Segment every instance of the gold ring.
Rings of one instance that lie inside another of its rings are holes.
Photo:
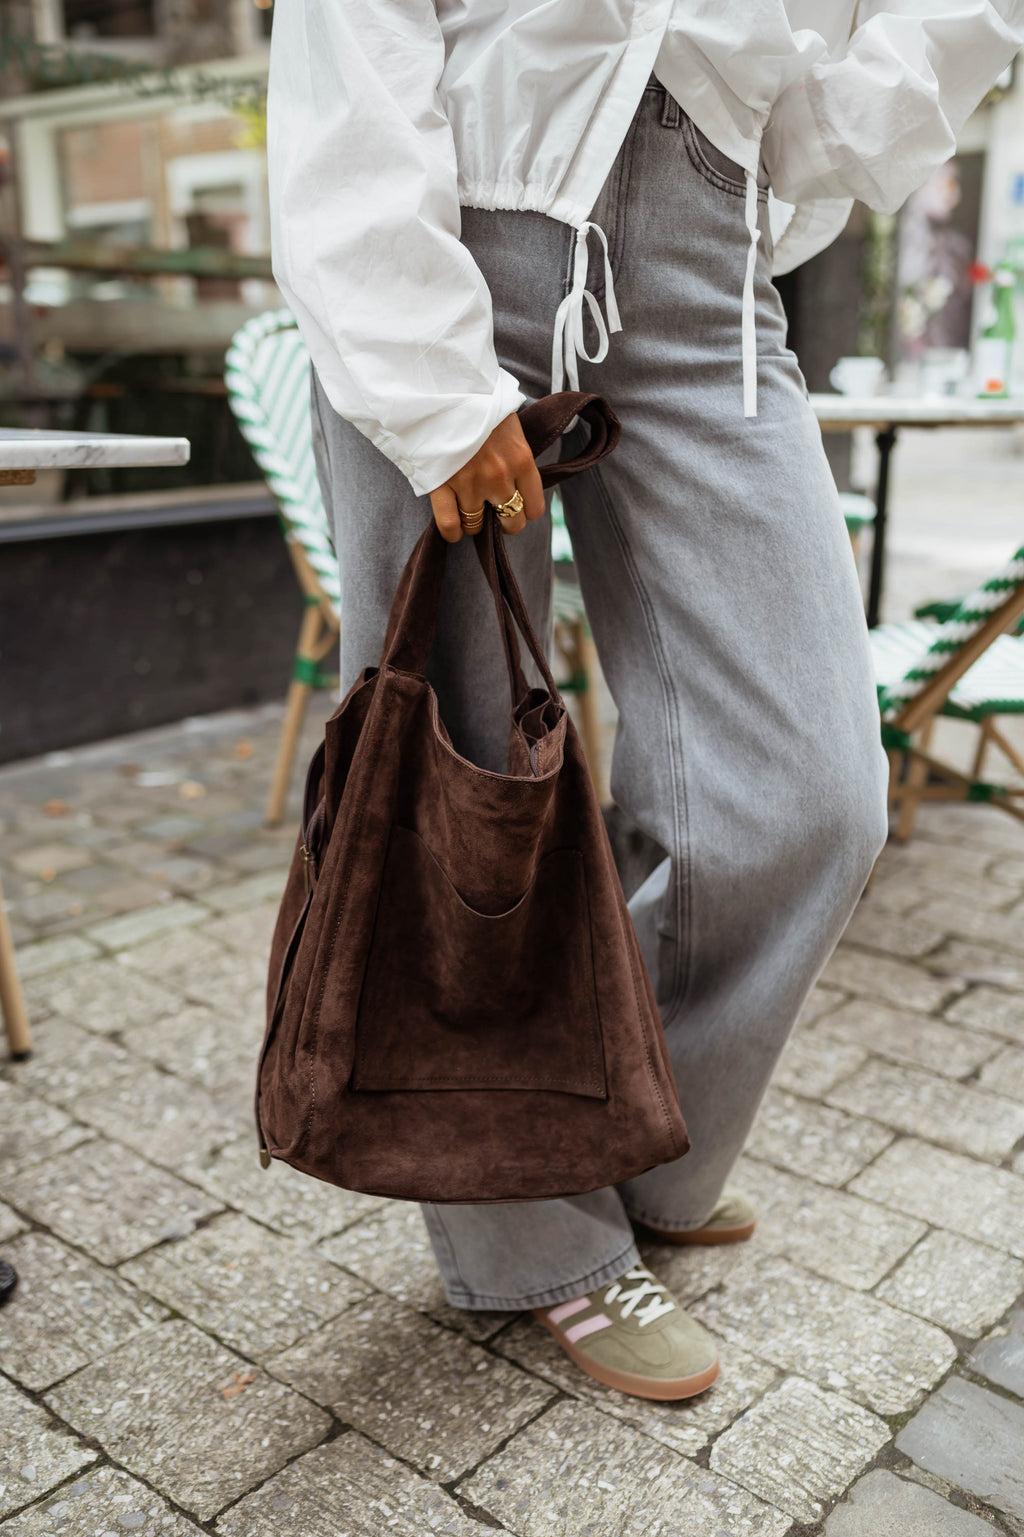
[[[457,504],[459,508],[460,520],[464,531],[470,535],[474,535],[480,532],[483,526],[486,503],[482,503],[478,509],[471,511],[467,511]]]
[[[504,519],[511,519],[517,517],[524,509],[524,500],[520,491],[516,488],[506,501],[493,503],[498,516]]]

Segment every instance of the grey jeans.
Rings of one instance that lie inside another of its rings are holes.
[[[692,1146],[687,1156],[614,1188],[553,1201],[499,1205],[430,1205],[423,1211],[448,1298],[455,1306],[508,1309],[554,1304],[602,1284],[638,1260],[630,1218],[672,1231],[705,1222],[744,1143],[771,1073],[803,1001],[850,916],[886,834],[885,771],[861,599],[834,485],[769,273],[770,239],[763,195],[757,276],[758,416],[744,419],[741,384],[741,300],[747,249],[742,171],[710,145],[660,87],[649,86],[592,217],[607,233],[623,328],[601,366],[581,365],[581,388],[606,394],[624,424],[620,445],[607,462],[564,486],[565,513],[600,660],[620,715],[612,772],[613,798],[669,854],[630,904],[657,994]],[[346,682],[379,655],[389,604],[404,561],[431,512],[393,465],[332,409],[314,378],[314,437],[325,500],[334,515],[342,581],[342,677]],[[491,288],[498,355],[532,397],[548,393],[553,315],[569,283],[574,231],[540,214],[466,209],[462,234]],[[468,538],[451,550],[442,617],[429,671],[458,750],[490,768],[502,769],[507,734],[507,684],[491,601]],[[549,521],[543,518],[510,542],[513,560],[541,634],[550,609]],[[591,288],[601,298],[600,262],[593,260]]]

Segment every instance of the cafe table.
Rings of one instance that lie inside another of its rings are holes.
[[[190,457],[190,442],[183,438],[38,429],[0,428],[0,486],[33,484],[38,470],[58,468],[94,468],[185,465]],[[23,1059],[31,1050],[30,1028],[17,972],[13,944],[0,888],[0,1005],[12,1058]]]
[[[876,509],[867,608],[868,626],[878,625],[884,577],[890,458],[900,429],[970,428],[1010,427],[1024,423],[1024,396],[980,398],[949,396],[903,396],[889,395],[861,396],[821,393],[809,397],[823,432],[842,432],[865,426],[874,430],[878,456],[878,471],[875,498]]]

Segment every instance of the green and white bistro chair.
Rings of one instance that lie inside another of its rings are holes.
[[[312,445],[309,356],[291,314],[285,309],[254,316],[234,336],[225,358],[225,379],[231,408],[276,501],[281,525],[305,601],[266,817],[269,826],[280,822],[308,697],[311,689],[335,686],[336,676],[323,671],[324,658],[336,652],[340,626],[340,577],[328,519],[320,493]]]
[[[552,552],[554,571],[552,599],[556,644],[569,667],[569,677],[558,680],[561,691],[574,693],[578,701],[579,733],[599,798],[604,801],[606,788],[601,778],[601,733],[597,699],[594,683],[597,669],[596,647],[588,624],[581,590],[576,577],[573,551],[560,495],[555,490],[550,504]]]
[[[1024,715],[1024,637],[1011,633],[1024,613],[1024,545],[999,572],[960,601],[954,613],[939,625],[921,619],[880,625],[870,633],[882,721],[883,742],[890,759],[890,808],[897,812],[896,838],[910,837],[918,807],[923,800],[988,802],[1024,821],[1024,784],[988,782],[980,777],[988,754],[995,748],[1020,776],[1024,776],[1024,757],[997,724],[1001,716]],[[930,754],[931,738],[939,715],[978,725],[979,741],[969,775]]]

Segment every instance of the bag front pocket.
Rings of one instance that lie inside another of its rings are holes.
[[[392,828],[370,951],[358,1010],[353,1090],[527,1089],[560,1091],[601,1098],[607,1094],[600,1024],[594,982],[589,907],[582,854],[576,849],[557,849],[542,857],[532,884],[511,909],[493,917],[468,908],[419,835],[407,828]]]

